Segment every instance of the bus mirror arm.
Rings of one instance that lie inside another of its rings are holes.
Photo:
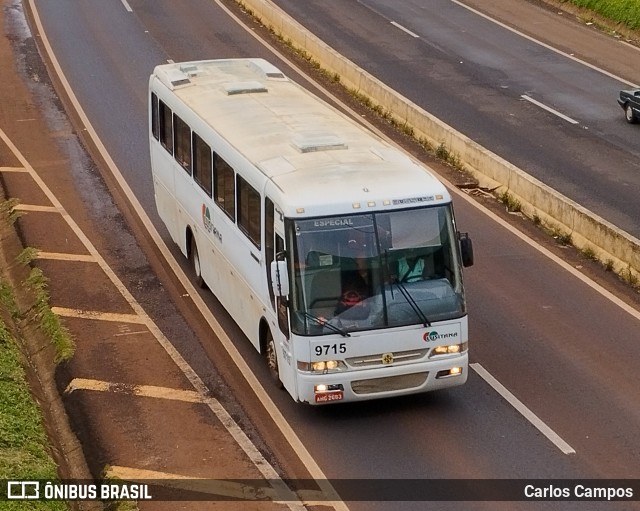
[[[472,266],[474,263],[473,245],[468,233],[462,233],[458,232],[458,236],[459,240],[463,266],[466,267]]]
[[[286,260],[277,260],[271,262],[271,278],[274,294],[279,297],[285,297],[289,295],[289,283]]]

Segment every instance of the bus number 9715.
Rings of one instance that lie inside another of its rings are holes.
[[[325,355],[329,355],[346,354],[346,343],[340,343],[338,344],[332,344],[316,345],[314,348],[315,355],[319,357]]]

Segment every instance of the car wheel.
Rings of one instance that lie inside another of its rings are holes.
[[[195,282],[198,287],[202,288],[206,287],[205,283],[202,277],[201,264],[197,247],[196,243],[194,238],[192,238],[190,244],[189,258],[190,258],[192,268],[193,268],[195,276]]]
[[[625,117],[628,123],[635,123],[637,120],[631,104],[628,103],[625,107]]]
[[[274,382],[278,388],[283,388],[282,382],[279,377],[279,369],[278,365],[276,345],[272,335],[268,331],[267,336],[265,350],[265,357],[271,378]]]

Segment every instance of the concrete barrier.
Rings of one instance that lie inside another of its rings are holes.
[[[523,213],[531,218],[537,217],[548,227],[571,236],[572,244],[583,250],[591,250],[601,262],[612,262],[614,270],[632,278],[640,278],[640,240],[613,225],[475,142],[433,116],[345,58],[268,0],[236,0],[277,34],[297,48],[303,50],[330,74],[338,74],[342,84],[370,98],[373,103],[391,113],[398,122],[413,127],[415,136],[425,138],[435,147],[443,146],[460,160],[468,171],[472,173],[482,187],[495,188],[498,193],[507,193],[521,204]]]

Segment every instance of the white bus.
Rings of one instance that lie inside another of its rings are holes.
[[[468,326],[461,267],[473,264],[471,239],[456,230],[451,197],[445,187],[425,168],[287,78],[281,71],[263,59],[226,59],[160,65],[155,68],[149,83],[150,152],[157,209],[171,236],[191,262],[197,283],[210,289],[264,357],[277,386],[284,387],[296,401],[312,404],[372,399],[427,391],[465,383],[468,369]]]

